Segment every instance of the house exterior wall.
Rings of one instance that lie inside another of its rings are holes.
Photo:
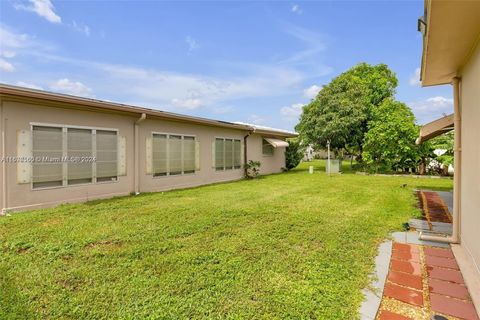
[[[187,123],[183,123],[160,120],[147,120],[141,123],[140,127],[139,144],[140,156],[140,192],[152,192],[180,188],[192,187],[211,183],[242,179],[243,177],[243,168],[221,171],[216,171],[213,166],[212,157],[212,144],[216,137],[240,139],[242,141],[247,132],[239,130],[223,128],[218,128]],[[200,151],[200,169],[192,174],[155,177],[151,174],[147,174],[146,161],[146,139],[151,136],[153,132],[195,136],[199,143]]]
[[[461,245],[464,246],[473,258],[480,276],[480,243],[478,235],[480,224],[480,130],[479,126],[480,120],[480,45],[476,49],[462,71],[461,89],[462,127],[462,161],[460,213],[460,227]]]
[[[282,147],[274,148],[274,155],[263,155],[262,149],[262,145],[263,137],[268,137],[268,135],[253,134],[248,137],[247,146],[247,160],[260,161],[261,165],[260,170],[261,175],[276,173],[281,172],[285,165],[285,152],[286,148]]]
[[[118,135],[126,139],[126,175],[118,177],[118,181],[40,189],[33,189],[31,183],[17,183],[17,163],[6,163],[5,191],[6,201],[2,201],[3,189],[3,175],[0,169],[0,209],[4,208],[12,211],[48,207],[68,202],[77,202],[130,194],[135,191],[135,132],[135,122],[140,115],[91,109],[78,105],[59,104],[33,99],[4,98],[0,101],[1,121],[0,132],[5,131],[6,142],[5,146],[6,152],[0,156],[17,156],[17,133],[21,130],[31,130],[31,123],[57,125],[117,129]],[[237,180],[243,178],[244,173],[243,168],[221,171],[214,170],[212,159],[212,145],[216,137],[239,139],[243,142],[248,131],[242,129],[217,127],[208,125],[155,118],[148,118],[139,124],[138,147],[139,152],[138,157],[139,174],[138,179],[140,192],[151,192],[196,186],[218,182]],[[147,139],[153,132],[195,136],[199,144],[200,169],[192,174],[156,177],[147,173]],[[262,136],[254,134],[248,138],[248,151],[249,159],[262,161],[261,174],[280,172],[285,165],[285,148],[277,148],[273,156],[262,156]],[[2,147],[0,138],[0,153]]]
[[[6,140],[6,156],[17,156],[17,131],[22,130],[31,130],[31,122],[39,123],[63,125],[96,127],[118,129],[118,134],[126,138],[127,151],[126,153],[127,175],[119,177],[117,182],[112,182],[33,190],[30,183],[21,184],[17,183],[17,164],[7,162],[6,179],[7,184],[6,193],[7,202],[2,208],[23,209],[53,206],[65,202],[76,202],[99,198],[126,195],[133,191],[133,172],[134,168],[133,155],[133,124],[136,118],[110,113],[103,113],[70,109],[20,102],[4,100],[3,105]]]

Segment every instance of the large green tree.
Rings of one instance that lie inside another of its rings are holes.
[[[415,139],[418,135],[418,128],[415,122],[415,118],[410,108],[405,104],[389,98],[385,100],[382,104],[373,110],[372,117],[368,125],[368,131],[365,135],[363,147],[363,157],[366,163],[377,169],[393,169],[408,168],[415,167],[419,160],[419,148],[415,144]]]
[[[361,154],[364,136],[368,129],[368,124],[374,109],[380,105],[385,99],[393,97],[398,81],[394,73],[384,64],[372,65],[361,63],[336,77],[320,91],[316,98],[309,104],[305,106],[298,125],[296,129],[300,134],[301,139],[307,143],[322,147],[326,146],[328,140],[332,149],[336,152],[344,149],[351,153],[354,149]]]

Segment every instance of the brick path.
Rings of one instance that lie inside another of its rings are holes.
[[[431,319],[435,315],[440,315],[444,317],[438,319],[456,319],[479,320],[473,304],[454,256],[450,248],[446,249],[394,242],[389,272],[377,318],[381,320],[410,319]]]

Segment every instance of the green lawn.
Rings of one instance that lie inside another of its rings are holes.
[[[350,319],[358,317],[357,311],[362,300],[361,289],[368,284],[368,275],[372,270],[377,245],[412,216],[418,214],[412,189],[419,187],[452,188],[452,180],[365,176],[349,174],[328,177],[323,173],[308,174],[305,168],[312,163],[302,165],[292,172],[268,176],[262,178],[162,193],[147,194],[15,214],[0,219],[0,319],[61,318],[65,319],[148,318],[156,319],[219,318],[240,319],[248,318],[277,319]],[[323,162],[316,161],[316,169],[323,168]]]

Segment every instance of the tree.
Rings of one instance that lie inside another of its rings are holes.
[[[366,163],[374,167],[376,172],[381,167],[388,170],[393,169],[408,168],[415,167],[418,162],[418,148],[415,144],[415,139],[418,134],[418,128],[415,123],[415,118],[409,107],[403,103],[394,100],[390,98],[385,100],[382,104],[373,110],[372,117],[368,125],[368,131],[365,135],[363,147],[364,152],[363,156]]]
[[[301,148],[300,144],[298,140],[299,139],[290,139],[289,141],[289,145],[286,149],[285,155],[286,165],[286,170],[290,170],[298,166],[303,157],[303,148]]]
[[[355,151],[361,154],[364,136],[368,129],[367,125],[374,109],[380,105],[385,99],[393,97],[398,81],[395,75],[385,64],[381,64],[373,66],[362,62],[335,78],[319,92],[317,96],[311,103],[304,107],[299,123],[296,127],[302,140],[309,144],[325,148],[328,140],[334,153],[338,155],[340,150],[344,149],[351,154]]]
[[[431,140],[430,142],[432,149],[437,150],[441,150],[445,152],[439,155],[436,155],[435,159],[441,166],[440,170],[442,174],[447,175],[448,173],[448,169],[449,165],[454,165],[454,149],[453,151],[454,143],[454,131],[439,136]]]

